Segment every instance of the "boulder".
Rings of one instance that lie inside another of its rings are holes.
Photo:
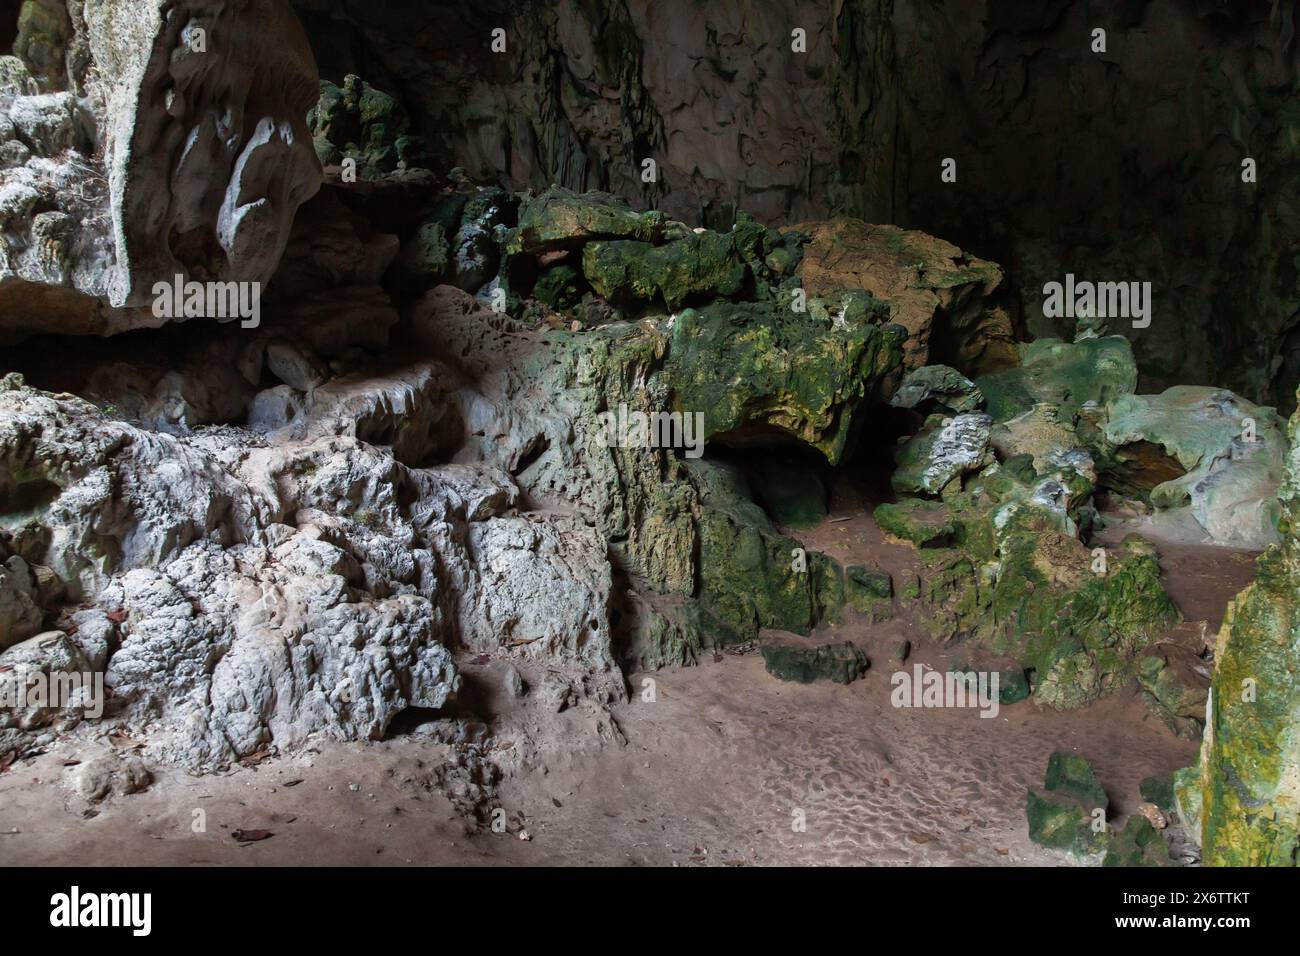
[[[842,684],[849,684],[865,673],[869,666],[867,656],[851,641],[833,644],[810,644],[792,640],[770,639],[760,644],[766,671],[781,680],[805,683],[827,680]]]
[[[1137,385],[1137,371],[1129,341],[1121,336],[1109,336],[1068,343],[1055,339],[1041,339],[1018,346],[1021,365],[975,378],[975,382],[985,397],[986,409],[996,422],[1007,422],[1043,401],[1075,408],[1091,403],[1102,405],[1134,393]]]
[[[1106,828],[1103,820],[1108,801],[1090,765],[1084,758],[1057,751],[1050,756],[1043,789],[1030,789],[1027,799],[1028,834],[1032,841],[1048,848],[1067,851],[1080,858],[1087,858],[1101,853],[1107,846]]]
[[[1142,798],[1164,812],[1169,813],[1175,811],[1175,798],[1174,773],[1153,775],[1145,778],[1140,782],[1139,791]]]
[[[526,200],[520,207],[517,228],[513,230],[505,245],[506,254],[521,252],[535,254],[556,249],[573,248],[593,239],[633,239],[645,242],[655,242],[663,235],[666,219],[661,212],[636,213],[621,200],[608,194],[588,192],[580,195],[558,186],[553,186],[534,198]]]
[[[39,630],[44,617],[34,576],[26,562],[19,555],[13,555],[0,565],[0,650],[26,640]],[[5,496],[16,495],[18,489],[8,490]]]
[[[964,253],[958,247],[929,235],[888,225],[872,225],[856,219],[839,218],[827,221],[800,223],[793,228],[809,236],[798,274],[808,295],[831,300],[846,291],[862,291],[888,304],[888,321],[902,326],[907,332],[904,360],[907,368],[915,369],[934,364],[937,353],[955,356],[953,361],[963,373],[978,374],[1006,368],[1017,363],[1014,328],[1007,312],[997,304],[995,294],[1004,280],[999,266]]]
[[[878,506],[872,514],[881,530],[896,538],[913,544],[919,547],[944,538],[953,533],[956,527],[950,509],[942,502],[923,499],[908,498],[895,503],[885,503]]]
[[[900,447],[896,455],[897,467],[891,479],[892,486],[899,492],[938,495],[953,482],[992,463],[993,459],[989,446],[992,418],[982,413],[968,413],[949,418],[938,415],[930,415],[921,431]]]
[[[1150,489],[1150,499],[1157,508],[1187,507],[1213,543],[1258,550],[1278,540],[1277,525],[1281,511],[1278,499],[1287,446],[1280,420],[1273,409],[1257,406],[1225,390],[1196,386],[1177,386],[1157,395],[1128,395],[1111,403],[1104,436],[1123,453],[1134,445],[1158,446],[1180,466],[1181,474],[1174,473]],[[1139,469],[1149,475],[1155,468]]]
[[[717,302],[697,309],[689,307],[674,317],[665,374],[674,392],[674,408],[705,414],[706,436],[737,445],[767,443],[779,438],[817,448],[832,465],[840,461],[862,407],[879,394],[884,378],[899,366],[901,329],[875,325],[869,312],[847,318],[842,329],[811,323],[807,317],[774,303]]]
[[[1167,867],[1177,865],[1170,854],[1169,846],[1159,831],[1142,814],[1134,814],[1129,819],[1123,831],[1110,835],[1102,865],[1106,867]]]
[[[318,99],[306,115],[317,159],[325,166],[340,166],[344,160],[353,160],[359,181],[379,179],[405,164],[415,165],[424,158],[424,142],[411,132],[411,123],[406,111],[395,97],[362,80],[359,76],[348,74],[341,87],[327,81],[321,81]]]
[[[1230,603],[1218,639],[1199,768],[1180,780],[1179,810],[1198,822],[1203,862],[1213,866],[1294,866],[1300,849],[1300,684],[1294,664],[1300,657],[1300,630],[1295,626],[1300,568],[1300,544],[1290,523],[1281,544],[1269,548],[1258,560],[1256,580]],[[1293,477],[1284,487],[1284,507],[1293,512],[1295,497]],[[1296,455],[1292,451],[1288,474],[1295,475]]]
[[[956,414],[977,411],[983,404],[983,395],[970,379],[950,367],[942,365],[930,365],[909,370],[905,375],[898,389],[890,399],[890,404],[896,407],[915,409],[926,409],[937,406],[941,410]]]
[[[90,663],[79,647],[63,631],[47,631],[16,644],[0,653],[0,692],[5,698],[0,710],[0,729],[19,728],[28,732],[56,723],[60,730],[70,729],[83,719],[102,716],[105,703],[103,679],[97,680]]]

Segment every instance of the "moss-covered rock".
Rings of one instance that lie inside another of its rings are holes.
[[[878,506],[872,514],[881,530],[894,537],[920,546],[945,538],[955,531],[956,526],[949,507],[942,502],[924,499],[908,498],[895,503],[885,503]]]
[[[403,244],[394,266],[394,275],[406,290],[413,292],[422,291],[435,285],[449,275],[452,260],[448,234],[441,223],[432,220],[421,225],[415,234]]]
[[[1203,731],[1207,692],[1205,686],[1191,675],[1182,672],[1163,657],[1149,653],[1139,660],[1136,676],[1139,689],[1150,711],[1178,736],[1190,739],[1199,739]]]
[[[627,306],[661,299],[671,309],[676,310],[689,299],[738,296],[744,288],[749,271],[729,235],[705,232],[659,246],[631,240],[597,241],[588,243],[583,250],[583,274],[597,292],[616,305]]]
[[[801,442],[822,452],[832,465],[840,462],[860,410],[867,400],[878,397],[883,379],[901,364],[901,329],[871,325],[866,316],[837,328],[811,323],[807,317],[773,303],[717,302],[698,309],[686,309],[675,317],[665,373],[673,388],[676,409],[703,412],[709,438],[728,432],[730,442],[786,440]]]
[[[1064,793],[1075,797],[1094,807],[1104,807],[1107,803],[1106,794],[1091,765],[1084,757],[1055,750],[1050,756],[1044,782],[1045,788],[1050,791]]]
[[[1033,842],[1046,847],[1070,852],[1080,858],[1092,856],[1104,850],[1107,842],[1104,821],[1107,798],[1088,761],[1079,756],[1056,751],[1050,756],[1043,789],[1030,789],[1027,798],[1028,835]]]
[[[808,552],[794,539],[781,535],[761,508],[752,501],[746,481],[737,467],[709,461],[689,462],[688,468],[699,495],[699,555],[700,599],[721,644],[754,639],[763,627],[805,634],[822,618],[838,611],[843,602],[843,587],[836,564],[818,552]]]
[[[922,621],[937,638],[974,637],[994,652],[1014,658],[1034,676],[1034,700],[1061,709],[1080,706],[1122,686],[1136,675],[1140,653],[1155,637],[1180,619],[1177,611],[1160,584],[1160,569],[1153,546],[1133,536],[1110,552],[1103,575],[1096,572],[1092,553],[1077,539],[1079,512],[1091,489],[1090,482],[1068,465],[1027,484],[1009,470],[992,466],[971,481],[965,491],[947,493],[942,505],[951,528],[945,547],[922,550]],[[896,506],[877,510],[883,527],[896,533],[892,520],[909,512]]]
[[[1268,551],[1259,559],[1257,580],[1229,605],[1218,643],[1210,696],[1209,717],[1202,746],[1200,779],[1203,860],[1210,865],[1297,865],[1300,861],[1300,673],[1297,669],[1300,653],[1300,544],[1293,536]]]
[[[395,97],[372,86],[357,76],[349,74],[341,87],[327,81],[321,81],[320,99],[308,114],[308,124],[313,136],[317,156],[324,166],[338,166],[346,159],[355,160],[358,179],[377,180],[398,168],[399,164],[417,165],[426,159],[423,140],[411,133],[411,123],[405,110]]]
[[[867,597],[879,599],[887,599],[892,597],[893,593],[892,579],[888,572],[876,567],[870,567],[862,565],[854,565],[846,568],[846,577],[854,590]]]
[[[1012,655],[1036,675],[1035,702],[1062,710],[1083,705],[1121,687],[1136,674],[1139,652],[1181,617],[1160,583],[1160,569],[1154,548],[1140,538],[1130,537],[1113,555],[1103,576],[1090,571],[1090,554],[1075,539],[1029,523],[1002,541],[1002,561],[991,604],[996,630],[992,645],[998,652]]]
[[[1197,762],[1191,766],[1175,771],[1173,779],[1175,810],[1180,821],[1188,833],[1199,839],[1202,832],[1202,817],[1203,803],[1202,798],[1200,757]]]
[[[1071,797],[1031,790],[1028,794],[1026,807],[1029,837],[1035,843],[1048,848],[1067,851],[1081,858],[1099,853],[1104,849],[1106,841],[1104,833],[1098,833],[1093,828],[1092,809]]]
[[[1106,867],[1167,867],[1177,865],[1170,855],[1169,847],[1162,834],[1143,816],[1135,814],[1129,818],[1123,831],[1111,835],[1107,843],[1106,852],[1102,865]]]
[[[1130,344],[1124,336],[1109,336],[1068,343],[1055,339],[1043,339],[1020,345],[1021,366],[978,377],[975,382],[985,398],[986,409],[997,422],[1007,421],[1043,402],[1076,407],[1088,403],[1105,404],[1135,392],[1137,384],[1137,371]]]
[[[865,673],[869,666],[868,657],[853,643],[848,641],[835,644],[813,644],[781,639],[768,639],[761,644],[761,651],[767,672],[782,680],[806,683],[827,680],[847,685]]]
[[[885,571],[879,568],[862,565],[853,565],[844,569],[845,597],[847,605],[870,617],[873,622],[885,619],[893,614],[893,584],[891,576]]]
[[[1144,801],[1151,803],[1163,812],[1168,813],[1174,812],[1176,807],[1175,798],[1175,775],[1171,773],[1154,775],[1144,778],[1139,785],[1139,792]]]
[[[517,226],[505,242],[505,253],[510,254],[521,252],[533,254],[552,250],[577,248],[591,239],[633,239],[645,242],[656,242],[661,238],[667,221],[663,213],[656,211],[637,213],[621,200],[608,194],[593,192],[578,194],[558,186],[554,186],[521,204]]]
[[[1300,418],[1297,412],[1288,425],[1288,457],[1280,490],[1282,542],[1267,549],[1257,561],[1257,579],[1230,603],[1219,632],[1204,735],[1197,766],[1179,771],[1174,788],[1180,817],[1199,832],[1204,864],[1292,866],[1300,865],[1300,668],[1300,524],[1300,450],[1297,446]]]
[[[1031,685],[1023,669],[996,670],[990,677],[996,676],[998,685],[998,699],[1000,704],[1007,705],[1019,702],[1028,698],[1031,692]],[[959,664],[950,667],[950,672],[958,674],[980,675],[979,669]]]
[[[534,286],[533,294],[536,299],[556,311],[562,312],[573,308],[578,305],[587,289],[587,284],[578,269],[567,263],[561,263],[545,270],[538,278]]]

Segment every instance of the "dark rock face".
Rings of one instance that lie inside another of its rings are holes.
[[[1143,373],[1156,383],[1218,384],[1258,401],[1290,407],[1300,374],[1300,305],[1291,253],[1300,238],[1294,211],[1300,174],[1293,105],[1300,69],[1294,6],[1135,0],[1103,14],[1063,0],[976,5],[962,0],[859,0],[766,5],[669,2],[412,3],[363,0],[297,0],[327,78],[357,71],[404,98],[442,161],[480,177],[504,176],[514,186],[608,190],[688,222],[727,220],[740,208],[771,224],[844,213],[941,235],[1007,267],[1030,328],[1039,336],[1074,332],[1041,315],[1041,286],[1067,271],[1101,280],[1153,281],[1156,314],[1149,329],[1130,331]],[[1241,162],[1256,159],[1259,183],[1243,184]],[[957,183],[940,180],[943,158],[957,159]],[[658,181],[642,183],[641,160],[658,163]],[[506,53],[491,52],[491,30],[505,29]],[[1106,53],[1092,52],[1092,29],[1106,29]],[[806,30],[807,53],[792,52],[793,29]]]

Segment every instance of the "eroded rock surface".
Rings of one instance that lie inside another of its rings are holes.
[[[318,97],[315,61],[296,17],[284,0],[215,4],[163,4],[150,0],[115,3],[26,3],[28,29],[16,49],[31,62],[10,57],[0,95],[5,162],[0,163],[0,227],[5,261],[0,262],[1,333],[49,331],[45,311],[30,308],[33,293],[46,297],[62,314],[61,332],[101,333],[161,323],[151,310],[155,283],[181,276],[205,282],[268,282],[277,266],[297,210],[319,187],[320,174],[305,116]]]

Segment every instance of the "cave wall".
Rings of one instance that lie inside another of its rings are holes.
[[[321,172],[305,120],[319,96],[319,79],[308,41],[287,0],[26,0],[19,11],[12,55],[0,55],[0,340],[48,331],[104,335],[160,324],[152,311],[157,285],[180,274],[204,282],[266,283],[275,272],[299,207],[320,188]]]
[[[1217,383],[1289,410],[1300,375],[1300,298],[1295,251],[1300,244],[1300,65],[1293,5],[1176,0],[970,2],[966,0],[802,0],[782,4],[630,0],[423,3],[410,0],[296,0],[325,78],[355,72],[403,99],[443,165],[518,188],[605,189],[692,223],[725,224],[738,206],[775,225],[843,213],[924,230],[1005,265],[1020,299],[1025,325],[1037,336],[1074,332],[1041,316],[1041,285],[1068,272],[1097,281],[1152,281],[1156,315],[1147,330],[1117,329],[1133,339],[1147,386]],[[958,182],[941,182],[942,158],[958,160]],[[1258,162],[1258,183],[1242,183],[1241,160]],[[807,53],[791,52],[791,30],[807,30]],[[658,162],[658,182],[640,181],[643,158]],[[1107,30],[1107,53],[1090,49],[1095,26]],[[491,31],[506,29],[507,52],[491,52]]]

